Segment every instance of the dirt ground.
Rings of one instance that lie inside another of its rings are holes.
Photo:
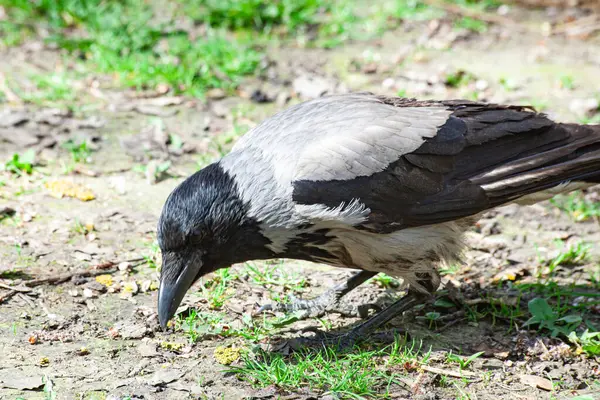
[[[184,98],[148,97],[88,85],[89,106],[74,110],[43,108],[32,105],[0,105],[0,159],[35,148],[41,165],[33,175],[5,179],[0,187],[0,296],[12,296],[0,303],[0,399],[99,399],[134,398],[139,399],[338,398],[304,387],[292,392],[273,387],[257,388],[215,361],[217,346],[261,347],[279,352],[303,334],[298,328],[321,325],[315,320],[294,323],[272,333],[271,338],[255,340],[209,333],[192,344],[184,329],[161,331],[157,325],[156,304],[159,259],[155,243],[155,226],[164,200],[177,183],[218,154],[231,132],[240,133],[286,105],[326,93],[366,90],[388,95],[403,94],[420,98],[477,98],[491,102],[533,104],[558,120],[577,122],[589,115],[588,102],[600,95],[600,39],[544,35],[542,27],[549,10],[511,10],[512,24],[492,24],[484,34],[453,30],[445,21],[408,23],[376,40],[350,44],[331,50],[288,48],[270,48],[263,78],[248,79],[240,86],[238,97],[224,97],[212,92],[206,102]],[[440,384],[441,373],[407,369],[395,372],[403,383],[390,390],[392,398],[448,399],[453,398],[494,399],[600,398],[600,370],[596,359],[574,354],[571,343],[521,323],[528,319],[527,303],[536,293],[515,297],[515,283],[537,282],[541,258],[551,259],[557,253],[556,240],[572,243],[584,240],[592,246],[585,261],[575,266],[558,266],[551,279],[559,290],[579,285],[585,302],[585,293],[598,293],[598,273],[600,228],[594,219],[578,223],[549,203],[528,207],[508,206],[488,214],[469,234],[465,263],[444,276],[473,305],[478,298],[520,304],[523,313],[517,321],[486,316],[473,320],[456,308],[436,310],[448,318],[432,325],[422,318],[433,305],[397,319],[391,324],[431,347],[429,367],[458,370],[446,362],[448,351],[466,355],[485,352],[468,367],[473,376],[463,386]],[[287,291],[276,284],[264,286],[249,278],[243,266],[235,266],[230,292],[219,312],[227,315],[231,324],[239,323],[259,304]],[[60,55],[38,43],[29,43],[1,54],[0,72],[14,78],[61,62]],[[311,297],[348,276],[350,271],[286,261],[284,267],[307,279],[300,296]],[[368,282],[345,300],[352,303],[387,302],[402,291]],[[56,143],[83,136],[93,148],[90,163],[79,163],[75,170],[64,174],[72,155]],[[90,189],[96,198],[90,201],[50,196],[56,181],[69,181]],[[214,313],[204,295],[190,291],[183,305]],[[331,313],[323,319],[333,330],[358,320]],[[590,303],[585,317],[600,327],[599,303]],[[52,282],[29,287],[23,282],[50,277]],[[448,76],[467,76],[459,85],[447,84]],[[166,176],[159,176],[165,160],[172,161]],[[9,285],[17,285],[23,292],[13,293]],[[89,276],[67,275],[86,270]],[[586,196],[595,199],[593,189]]]

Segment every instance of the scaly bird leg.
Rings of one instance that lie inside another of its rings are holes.
[[[265,311],[298,312],[298,319],[303,319],[320,317],[329,311],[336,311],[346,315],[362,314],[363,309],[359,309],[357,313],[338,307],[340,299],[345,295],[369,279],[375,276],[378,272],[364,271],[360,271],[344,282],[327,291],[316,298],[307,300],[297,298],[290,296],[291,302],[286,304],[281,303],[265,304],[258,309],[255,314],[261,313]]]
[[[339,349],[351,347],[361,340],[365,339],[372,334],[378,329],[397,316],[419,304],[432,299],[432,295],[439,285],[434,283],[440,281],[430,278],[420,282],[422,287],[426,289],[428,293],[419,292],[414,290],[409,290],[408,294],[404,296],[386,308],[354,328],[348,332],[340,334],[332,334],[319,332],[325,342],[334,343]]]

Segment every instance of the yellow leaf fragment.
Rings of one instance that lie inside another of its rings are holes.
[[[102,275],[96,276],[95,280],[99,283],[103,285],[108,287],[113,285],[113,283],[112,276],[108,274],[104,274],[106,275]]]
[[[177,352],[184,348],[185,345],[182,343],[170,342],[166,342],[166,341],[160,343],[160,347],[165,350],[173,351]]]
[[[215,348],[214,355],[215,360],[221,364],[225,365],[229,365],[234,362],[240,359],[240,348],[231,347],[219,346]]]
[[[122,291],[127,293],[136,294],[138,293],[139,288],[136,282],[135,281],[131,281],[123,284]]]
[[[95,196],[91,190],[83,186],[67,180],[56,180],[56,181],[45,182],[45,186],[49,191],[51,196],[58,198],[69,197],[76,198],[82,201],[87,201],[94,200]]]

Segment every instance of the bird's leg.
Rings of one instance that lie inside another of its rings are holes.
[[[316,298],[307,300],[297,298],[290,296],[290,303],[285,304],[281,303],[267,304],[260,307],[256,312],[256,314],[266,311],[297,312],[299,319],[313,318],[323,316],[328,310],[334,310],[343,296],[377,274],[376,272],[366,271],[360,271],[352,276],[346,281],[328,290]],[[344,314],[352,314],[344,310],[339,310]]]
[[[353,346],[357,342],[372,334],[379,328],[397,316],[419,304],[432,299],[432,295],[439,285],[439,278],[428,276],[423,275],[424,280],[419,280],[420,286],[426,290],[425,292],[412,289],[404,296],[386,308],[354,328],[348,332],[341,334],[322,334],[326,341],[335,343],[341,348]],[[419,273],[418,277],[422,277]]]

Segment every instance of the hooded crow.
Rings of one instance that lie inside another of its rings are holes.
[[[559,193],[587,187],[600,182],[600,126],[557,123],[527,107],[497,105],[459,100],[429,101],[379,96],[367,92],[324,97],[298,104],[271,117],[241,137],[229,154],[186,179],[168,197],[158,224],[158,239],[163,259],[158,304],[159,323],[165,327],[193,283],[207,273],[245,261],[278,258],[299,259],[359,270],[352,278],[313,300],[297,300],[287,305],[266,305],[263,309],[306,310],[306,316],[320,315],[349,291],[380,272],[402,278],[409,286],[408,294],[347,333],[354,339],[368,334],[420,301],[428,300],[441,283],[436,266],[456,260],[463,249],[462,234],[487,210],[512,202],[529,204],[548,199]]]

